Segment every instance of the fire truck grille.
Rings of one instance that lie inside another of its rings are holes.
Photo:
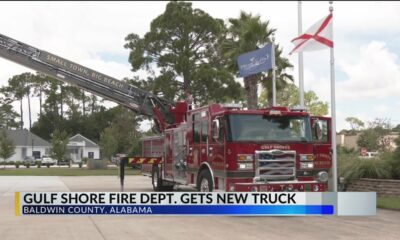
[[[295,163],[296,156],[296,152],[294,151],[268,150],[270,151],[256,151],[255,156],[256,164],[255,162],[256,177],[257,179],[270,181],[279,180],[294,180],[296,171],[296,161]]]

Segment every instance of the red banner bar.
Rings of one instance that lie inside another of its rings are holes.
[[[129,164],[157,164],[162,163],[162,158],[158,158],[142,157],[132,157],[134,158],[129,158],[128,161]]]

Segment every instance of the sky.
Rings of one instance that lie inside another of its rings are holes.
[[[164,12],[167,2],[0,2],[0,33],[68,59],[119,79],[145,74],[144,72],[132,73],[128,59],[129,51],[123,47],[125,38],[130,32],[142,36],[149,30],[151,21]],[[400,2],[334,2],[333,25],[335,67],[337,131],[350,127],[345,121],[346,117],[356,117],[366,122],[371,121],[377,117],[390,119],[393,125],[400,124],[400,62],[399,58],[400,48]],[[240,1],[230,2],[225,1],[217,2],[203,1],[205,2],[193,2],[193,7],[202,9],[213,17],[225,20],[239,16],[241,10],[260,16],[263,21],[270,20],[270,26],[277,29],[276,36],[276,43],[283,47],[283,56],[288,58],[295,68],[291,71],[298,86],[298,64],[297,54],[288,56],[293,47],[291,40],[298,35],[297,1],[289,2]],[[304,53],[304,80],[305,90],[314,90],[321,99],[330,103],[330,78],[329,49]],[[302,2],[303,30],[305,30],[323,17],[329,14],[329,1]],[[0,86],[5,85],[10,77],[30,70],[4,59],[0,58]],[[37,119],[38,111],[38,99],[33,99],[33,121]],[[28,123],[28,115],[24,115],[25,128]],[[19,111],[17,102],[14,110]],[[24,108],[27,113],[27,102]],[[147,122],[141,127],[146,128]]]

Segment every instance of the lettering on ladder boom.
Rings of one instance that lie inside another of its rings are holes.
[[[124,88],[124,83],[111,77],[105,75],[90,69],[74,63],[70,61],[49,53],[47,52],[43,52],[44,56],[45,57],[40,57],[42,61],[44,61],[48,63],[53,64],[66,70],[82,76],[82,75],[96,81],[103,82],[109,85],[112,85],[118,88]]]

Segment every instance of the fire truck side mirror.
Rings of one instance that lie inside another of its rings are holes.
[[[213,133],[212,134],[214,140],[218,140],[220,135],[220,123],[219,119],[215,119],[213,120],[212,129]]]
[[[314,124],[313,129],[313,131],[315,136],[317,140],[321,140],[322,138],[322,133],[321,122],[319,120],[315,120],[313,126]]]

